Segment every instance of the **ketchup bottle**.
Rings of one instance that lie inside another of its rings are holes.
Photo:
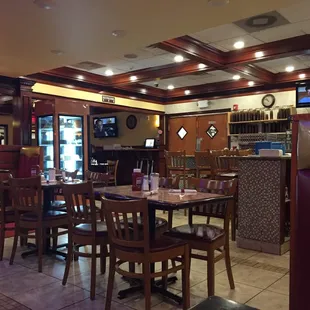
[[[133,170],[132,179],[132,191],[141,191],[142,189],[143,179],[144,175],[145,174],[141,173],[141,169],[135,169]]]

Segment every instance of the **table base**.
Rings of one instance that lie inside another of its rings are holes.
[[[158,281],[154,281],[151,288],[151,292],[153,293],[157,293],[162,295],[173,300],[179,304],[182,304],[183,298],[170,292],[166,289],[163,286],[163,281],[161,280],[156,280]],[[134,280],[133,283],[139,283],[139,285],[130,287],[130,288],[122,290],[118,292],[118,297],[119,299],[123,299],[127,297],[127,295],[142,291],[143,293],[144,288],[143,281],[138,280]],[[167,284],[172,284],[176,282],[178,277],[174,276],[172,277],[168,277],[167,280]],[[125,280],[131,282],[129,279],[125,278]]]

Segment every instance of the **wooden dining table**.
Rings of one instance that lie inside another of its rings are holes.
[[[157,193],[152,194],[151,192],[133,191],[131,186],[116,186],[112,187],[95,188],[95,193],[103,195],[109,199],[126,200],[146,198],[148,200],[149,212],[149,220],[150,238],[154,240],[156,231],[155,218],[156,220],[156,210],[170,211],[184,209],[188,209],[203,204],[223,202],[234,198],[231,196],[227,196],[210,193],[197,192],[195,193],[173,193],[168,189],[160,188]],[[168,291],[161,286],[161,281],[152,281],[152,291],[159,293],[180,303],[182,303],[182,298]],[[141,286],[131,287],[129,289],[123,290],[118,293],[120,299],[125,298],[127,295],[143,289],[143,283]],[[172,277],[168,279],[168,283],[175,282],[178,278]],[[154,271],[154,265],[150,268]]]

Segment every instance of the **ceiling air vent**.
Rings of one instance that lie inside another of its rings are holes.
[[[85,61],[81,62],[72,66],[72,67],[84,70],[89,71],[105,67],[105,65],[100,64],[89,61]]]
[[[284,25],[289,24],[289,21],[276,11],[273,11],[266,13],[241,20],[240,20],[234,23],[236,25],[249,33],[250,33],[267,29]]]

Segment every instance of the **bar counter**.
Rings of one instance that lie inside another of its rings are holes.
[[[243,157],[239,157],[239,169],[238,176],[239,180],[238,193],[238,227],[237,246],[242,248],[280,255],[289,250],[289,238],[285,238],[285,222],[289,221],[287,212],[289,204],[289,200],[285,196],[290,192],[289,188],[290,170],[290,156],[274,157],[247,156]]]
[[[98,165],[93,165],[89,162],[89,170],[96,172],[105,172],[107,167],[103,164],[110,160],[119,160],[117,175],[117,185],[128,185],[132,183],[132,173],[134,168],[137,168],[137,161],[143,159],[153,161],[154,165],[154,172],[160,172],[160,163],[164,163],[164,152],[158,149],[131,148],[120,148],[122,149],[100,150],[96,149],[94,153],[93,151],[92,157],[98,161]],[[146,173],[146,165],[144,165],[142,172]]]

